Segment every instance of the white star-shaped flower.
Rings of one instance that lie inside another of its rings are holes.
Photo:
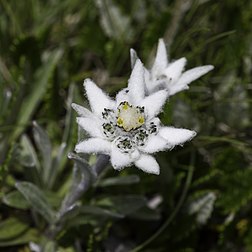
[[[179,59],[172,62],[168,62],[168,58],[165,44],[163,39],[159,39],[157,51],[153,66],[150,70],[145,69],[146,94],[148,95],[153,93],[157,91],[157,90],[166,89],[169,91],[169,96],[173,95],[181,91],[189,88],[189,84],[193,81],[197,79],[210,71],[214,68],[212,65],[207,65],[193,68],[184,72],[183,72],[187,61],[184,57]],[[131,63],[133,67],[138,57],[135,51],[132,48],[130,52],[131,58]]]
[[[107,95],[89,79],[84,80],[84,86],[91,109],[91,111],[83,107],[73,103],[72,106],[79,115],[76,122],[90,135],[90,139],[79,142],[74,149],[78,153],[101,153],[110,155],[111,159],[111,163],[114,169],[120,170],[133,164],[140,169],[146,172],[154,174],[159,174],[159,166],[156,160],[152,155],[157,152],[173,148],[176,145],[181,145],[195,136],[196,132],[188,130],[162,126],[157,116],[160,112],[167,98],[168,94],[167,90],[160,90],[146,97],[145,96],[144,68],[140,60],[137,60],[129,80],[127,88],[118,93],[115,100],[112,99]]]

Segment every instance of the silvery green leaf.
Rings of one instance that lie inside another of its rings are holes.
[[[95,2],[100,12],[100,19],[101,25],[104,30],[104,31],[109,37],[121,40],[122,39],[127,41],[131,41],[133,37],[133,30],[130,23],[130,18],[122,13],[118,7],[110,0],[96,0]]]
[[[42,158],[43,169],[43,173],[42,175],[44,183],[47,184],[50,177],[51,169],[54,167],[51,167],[52,161],[52,148],[51,143],[47,134],[35,121],[33,124],[33,131],[34,139],[39,150],[41,154]]]
[[[137,195],[123,195],[119,196],[109,196],[105,198],[101,199],[96,202],[97,205],[105,207],[110,207],[108,208],[114,209],[119,213],[123,214],[124,215],[128,215],[136,211],[140,208],[146,205],[147,201],[145,197]]]
[[[17,208],[18,209],[22,209],[24,210],[29,209],[30,205],[24,197],[19,191],[13,191],[7,194],[3,197],[3,203],[11,207]]]
[[[205,195],[197,199],[190,203],[189,210],[189,214],[196,214],[196,219],[199,224],[205,224],[206,222],[210,217],[212,213],[215,201],[216,201],[216,195],[212,192],[210,192]]]
[[[57,177],[57,176],[61,170],[61,167],[63,167],[64,159],[66,159],[66,157],[64,156],[66,153],[67,144],[63,142],[59,147],[56,157],[53,159],[52,163],[52,167],[49,178],[48,179],[48,188],[52,188],[53,185]]]
[[[0,223],[0,240],[12,239],[13,238],[18,236],[24,232],[28,228],[28,224],[25,223],[20,221],[20,220],[11,217],[11,218],[8,219],[1,222]]]
[[[46,242],[42,250],[44,252],[53,252],[57,251],[57,245],[55,241],[46,241]]]
[[[22,135],[21,140],[21,148],[22,146],[21,155],[21,161],[24,166],[31,167],[36,167],[37,171],[39,172],[41,168],[38,159],[37,155],[33,146],[31,142],[27,136],[26,135]]]
[[[119,177],[111,178],[104,179],[98,183],[98,186],[103,187],[109,186],[122,185],[128,185],[138,183],[140,180],[139,176],[135,175],[129,175],[127,176],[123,176]]]
[[[21,105],[21,111],[23,112],[18,114],[18,118],[16,124],[19,125],[26,125],[30,119],[36,108],[44,95],[46,91],[46,86],[47,86],[49,81],[48,81],[52,74],[57,64],[63,53],[61,50],[56,50],[53,52],[51,52],[41,67],[42,68],[39,68],[35,74],[35,79],[32,91],[31,92],[25,99],[23,103]],[[16,139],[22,132],[24,128],[22,127],[16,127],[16,128],[11,137],[11,141],[12,140]]]
[[[0,112],[1,118],[7,110],[8,106],[10,103],[10,102],[12,95],[11,91],[7,89],[4,89],[2,95],[0,97]]]
[[[82,158],[79,156],[73,153],[69,153],[68,157],[73,160],[75,164],[73,178],[73,187],[85,187],[89,185],[94,179],[96,175],[94,171],[91,168],[87,161]]]
[[[123,218],[124,216],[124,215],[108,209],[99,207],[97,206],[85,205],[87,206],[81,206],[78,210],[79,214],[99,215],[108,217],[119,218]]]
[[[154,221],[159,220],[161,216],[160,215],[157,211],[144,206],[144,207],[141,208],[135,212],[130,215],[131,217],[139,220],[150,221]]]
[[[69,153],[68,157],[74,161],[73,178],[71,187],[69,193],[68,193],[63,201],[59,214],[60,217],[64,215],[69,211],[75,206],[76,202],[81,196],[90,186],[93,182],[95,176],[96,176],[89,165],[85,160],[73,153]]]
[[[27,231],[23,232],[19,235],[12,238],[13,239],[0,240],[0,247],[5,247],[19,245],[26,244],[33,241],[35,242],[39,240],[39,234],[37,230],[35,229],[28,229]],[[11,227],[14,228],[16,227]]]
[[[33,209],[44,217],[49,223],[53,223],[55,220],[55,214],[53,210],[49,204],[43,192],[35,185],[29,182],[17,182],[15,186],[22,193],[25,198],[31,205]]]

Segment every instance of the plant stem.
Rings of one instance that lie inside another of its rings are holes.
[[[80,184],[77,188],[76,190],[72,191],[72,193],[66,196],[62,203],[62,205],[58,213],[57,220],[54,224],[50,226],[47,232],[47,236],[51,238],[49,239],[54,239],[54,238],[60,231],[64,225],[64,217],[75,204],[81,197],[90,187],[93,183],[95,181],[83,179]],[[104,170],[107,165],[109,161],[109,156],[102,154],[97,157],[97,160],[95,164],[91,167],[90,168],[94,173],[96,175],[95,179],[97,178],[100,173]]]
[[[192,180],[194,169],[194,160],[195,156],[193,152],[192,157],[191,164],[190,164],[184,188],[180,198],[174,210],[169,217],[162,226],[158,229],[156,233],[149,238],[144,242],[129,252],[137,252],[144,248],[145,247],[158,237],[169,225],[172,222],[179,211],[184,202]]]

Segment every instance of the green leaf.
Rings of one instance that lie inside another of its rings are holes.
[[[52,241],[47,241],[45,245],[44,246],[42,251],[45,252],[53,252],[57,251],[57,246],[56,242]]]
[[[133,36],[133,30],[130,23],[130,19],[129,17],[124,15],[116,5],[110,0],[103,0],[105,1],[96,0],[95,2],[100,12],[100,19],[101,25],[104,31],[109,37],[114,38],[118,40],[122,39],[128,41],[128,42],[132,40]]]
[[[143,207],[142,207],[135,212],[130,215],[132,217],[139,220],[150,221],[156,221],[160,219],[160,214],[156,211],[145,206]]]
[[[17,245],[26,244],[30,242],[37,242],[39,239],[39,234],[37,230],[35,229],[30,229],[23,233],[17,237],[9,240],[0,240],[0,247],[4,247]]]
[[[33,130],[34,139],[38,148],[40,152],[42,157],[43,169],[43,173],[42,175],[44,184],[48,184],[52,167],[51,168],[52,160],[52,148],[51,143],[47,134],[35,121],[33,124],[34,125]]]
[[[26,135],[22,135],[21,140],[21,148],[22,146],[21,155],[21,161],[24,166],[31,167],[36,167],[38,170],[39,172],[40,168],[40,165],[38,160],[37,155],[33,146],[31,142],[27,136]]]
[[[80,206],[79,212],[83,214],[100,215],[108,217],[118,218],[122,218],[125,216],[123,215],[118,213],[107,209],[95,206],[82,206],[81,208]]]
[[[17,125],[21,126],[26,125],[29,121],[31,117],[44,95],[46,91],[46,87],[55,67],[62,55],[62,51],[60,50],[56,50],[53,52],[51,52],[47,60],[42,66],[42,67],[38,69],[36,73],[35,82],[33,86],[33,89],[30,94],[24,101],[21,105],[21,110],[19,114],[18,113]],[[23,127],[16,127],[16,129],[11,137],[11,141],[15,140],[20,134],[23,130]]]
[[[126,176],[111,178],[105,179],[99,182],[98,186],[102,187],[118,185],[128,185],[136,183],[138,183],[140,180],[139,176],[135,175],[128,175],[130,176]]]
[[[68,157],[74,160],[74,165],[73,176],[72,185],[69,192],[63,201],[62,206],[60,211],[60,215],[63,214],[67,213],[81,196],[90,186],[93,182],[96,175],[95,175],[93,170],[91,169],[89,165],[85,160],[73,153],[69,153]]]
[[[124,215],[128,215],[136,211],[140,208],[146,205],[147,202],[145,197],[137,195],[125,195],[127,196],[121,195],[123,196],[109,196],[98,201],[95,203],[98,205],[106,207],[111,207],[109,208],[114,209],[119,213],[120,213]]]
[[[19,159],[22,165],[26,167],[29,167],[30,169],[29,173],[31,174],[30,179],[36,184],[41,184],[41,174],[42,174],[41,170],[41,166],[39,161],[35,150],[30,140],[26,135],[22,135],[21,140],[21,146],[20,157]]]
[[[66,107],[65,125],[64,131],[63,133],[62,142],[59,148],[56,156],[53,160],[52,165],[52,171],[51,171],[48,183],[48,187],[51,188],[54,184],[56,180],[58,174],[64,169],[66,161],[68,160],[67,157],[66,153],[68,153],[69,152],[72,145],[73,140],[72,136],[74,133],[75,127],[73,127],[74,117],[73,110],[71,106],[72,103],[74,99],[74,97],[76,93],[76,86],[73,84],[71,84],[68,92],[69,94],[67,98]]]
[[[67,156],[71,159],[74,160],[75,165],[73,173],[73,179],[72,190],[76,191],[78,187],[79,191],[82,187],[88,188],[90,185],[94,180],[95,176],[94,172],[89,165],[86,160],[72,153],[71,153]]]
[[[198,198],[197,198],[190,202],[189,209],[189,214],[196,214],[196,219],[197,223],[201,224],[205,224],[210,217],[213,211],[215,200],[216,202],[216,195],[212,192],[208,192],[208,193]]]
[[[29,182],[18,182],[17,184],[16,182],[16,187],[23,195],[26,199],[31,205],[33,209],[42,215],[49,223],[53,223],[55,220],[55,214],[48,202],[44,194],[38,187],[33,184]]]
[[[28,225],[25,223],[15,218],[10,218],[2,222],[0,222],[0,240],[4,240],[11,239],[16,237],[28,229]]]
[[[19,209],[23,209],[24,210],[29,209],[30,205],[24,197],[19,191],[14,191],[9,193],[3,197],[3,203],[4,203],[9,206],[12,207]]]
[[[65,220],[70,220],[79,216],[85,216],[88,218],[91,216],[98,216],[112,218],[121,218],[125,217],[124,215],[119,213],[114,210],[112,210],[104,208],[97,206],[90,205],[87,205],[83,206],[76,206],[69,211],[68,211],[67,215],[63,216],[65,217]]]

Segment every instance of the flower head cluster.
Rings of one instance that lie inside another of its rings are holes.
[[[86,140],[81,141],[76,145],[75,150],[78,153],[101,153],[110,155],[111,159],[111,163],[114,169],[120,170],[133,164],[140,169],[146,172],[158,175],[160,171],[159,166],[153,154],[160,151],[172,149],[175,145],[181,145],[195,136],[196,132],[190,130],[163,126],[157,116],[161,111],[169,95],[170,89],[166,88],[159,88],[160,83],[155,81],[151,84],[158,87],[150,89],[146,92],[149,84],[146,75],[146,70],[140,60],[136,58],[130,78],[128,82],[128,87],[122,90],[117,94],[115,99],[111,98],[100,89],[94,82],[89,79],[84,80],[84,86],[91,109],[91,111],[83,107],[76,104],[71,104],[78,114],[77,121],[80,127],[86,131],[90,137]],[[154,74],[149,80],[153,79]]]
[[[156,55],[153,66],[150,70],[145,69],[145,73],[146,91],[147,95],[148,95],[161,89],[167,89],[169,92],[169,97],[179,92],[189,88],[189,84],[193,81],[204,75],[213,69],[214,67],[211,65],[202,66],[191,69],[184,72],[183,71],[187,61],[184,57],[181,58],[172,62],[169,62],[166,47],[163,39],[159,39]],[[131,63],[133,67],[138,57],[135,51],[132,48],[130,52],[131,58]]]

